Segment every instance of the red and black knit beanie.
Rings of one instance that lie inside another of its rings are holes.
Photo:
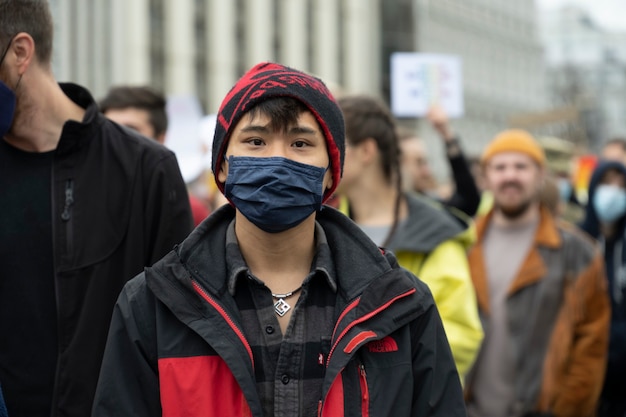
[[[343,115],[334,98],[323,82],[317,78],[303,72],[275,63],[260,63],[247,72],[233,87],[224,99],[218,112],[212,152],[212,168],[218,188],[224,193],[224,184],[219,181],[217,177],[232,130],[244,114],[259,103],[278,97],[292,97],[302,102],[315,117],[325,136],[332,170],[333,186],[325,193],[324,200],[330,197],[339,183],[342,174],[345,150],[345,131]]]

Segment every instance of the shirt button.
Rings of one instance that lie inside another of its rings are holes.
[[[287,384],[288,384],[290,380],[289,376],[285,374],[286,375],[282,375],[281,379],[282,383],[286,385]]]
[[[273,334],[275,330],[273,326],[269,325],[267,326],[266,326],[265,330],[267,334]]]

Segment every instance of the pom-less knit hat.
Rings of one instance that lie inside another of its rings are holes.
[[[219,181],[217,177],[232,130],[244,114],[261,102],[280,97],[291,97],[302,102],[315,117],[322,130],[326,140],[330,160],[333,183],[332,188],[325,193],[324,200],[330,197],[339,183],[342,173],[345,150],[345,132],[343,116],[331,93],[321,80],[303,72],[276,63],[259,63],[250,70],[237,82],[224,99],[218,113],[212,151],[212,169],[219,189],[224,193],[224,184]]]
[[[530,133],[524,130],[518,129],[510,129],[500,133],[488,144],[483,153],[481,159],[483,165],[496,154],[506,152],[516,152],[523,153],[529,156],[541,166],[545,166],[545,155],[543,149]]]

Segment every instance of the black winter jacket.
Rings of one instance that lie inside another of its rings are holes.
[[[51,416],[85,417],[90,413],[113,307],[121,289],[128,280],[162,257],[189,234],[193,223],[186,189],[174,154],[161,145],[112,122],[99,113],[95,102],[87,90],[72,84],[61,84],[65,94],[87,111],[81,123],[69,121],[65,124],[60,141],[54,155],[52,179],[52,207],[59,352]]]
[[[130,415],[137,416],[262,416],[262,408],[256,388],[253,356],[239,322],[236,304],[227,289],[225,250],[225,233],[235,214],[231,206],[225,206],[211,215],[174,251],[126,285],[115,308],[96,396],[93,417]],[[324,208],[316,217],[324,230],[334,258],[338,286],[335,329],[329,355],[325,360],[326,372],[318,416],[464,416],[465,412],[459,379],[439,316],[428,288],[407,271],[400,268],[391,254],[384,255],[348,218],[331,208]]]
[[[623,402],[626,391],[626,254],[626,215],[622,215],[615,223],[616,233],[612,239],[605,239],[601,232],[601,225],[593,201],[595,195],[605,173],[610,170],[614,170],[626,177],[626,167],[618,161],[603,161],[594,170],[589,183],[589,197],[584,220],[579,226],[585,231],[602,243],[608,284],[608,289],[611,301],[611,318],[609,352],[605,383],[601,403]]]

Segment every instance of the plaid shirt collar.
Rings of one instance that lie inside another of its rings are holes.
[[[324,230],[320,224],[316,221],[315,226],[315,239],[317,243],[316,252],[311,268],[311,272],[305,280],[303,284],[305,284],[314,276],[318,275],[324,278],[327,284],[333,292],[337,292],[337,284],[334,276],[335,272],[334,263]],[[236,285],[239,279],[243,277],[252,276],[239,248],[235,232],[235,220],[233,219],[228,227],[226,235],[226,261],[228,281],[228,290],[230,294],[234,296],[236,291]]]

